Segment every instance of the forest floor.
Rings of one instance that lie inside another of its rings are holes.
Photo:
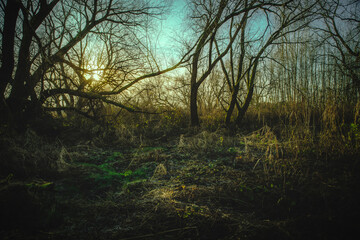
[[[267,131],[261,130],[245,136],[227,138],[219,133],[202,132],[196,135],[182,135],[159,141],[151,140],[139,146],[99,146],[91,142],[68,145],[55,144],[57,150],[38,146],[45,140],[32,140],[21,147],[9,139],[2,140],[2,146],[8,144],[7,149],[2,149],[1,156],[3,164],[5,159],[22,159],[21,164],[3,171],[0,182],[1,224],[0,239],[213,239],[344,239],[355,234],[360,228],[359,182],[360,174],[359,156],[355,155],[331,157],[309,153],[297,156],[286,153],[285,144],[274,140]],[[41,158],[56,159],[51,168],[57,171],[42,170],[39,162],[37,172],[17,174],[21,167],[29,169],[35,166],[26,165],[27,158],[34,159]]]

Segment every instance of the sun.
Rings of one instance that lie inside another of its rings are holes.
[[[89,65],[91,66],[88,66],[87,70],[88,70],[86,74],[86,78],[89,80],[93,80],[100,81],[102,79],[103,71],[104,70],[100,70],[101,68],[97,66],[93,65]]]
[[[91,72],[91,75],[92,79],[97,80],[95,81],[100,81],[101,79],[102,71],[98,70],[95,70]]]

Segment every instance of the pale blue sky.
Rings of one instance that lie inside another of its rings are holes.
[[[158,38],[158,48],[165,52],[167,54],[171,53],[178,50],[175,47],[176,45],[179,46],[177,41],[183,35],[186,30],[185,17],[186,19],[186,0],[174,0],[169,13],[165,16],[165,20],[161,20],[161,24],[159,27],[160,32]]]

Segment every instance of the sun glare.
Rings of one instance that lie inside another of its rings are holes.
[[[89,65],[88,70],[89,70],[87,74],[86,73],[86,77],[89,81],[91,79],[93,80],[100,81],[102,77],[103,71],[98,69],[100,69],[100,68],[96,66],[92,66],[94,65],[90,66]]]
[[[92,72],[91,75],[94,80],[99,81],[101,78],[101,74],[102,74],[100,70],[96,70]]]

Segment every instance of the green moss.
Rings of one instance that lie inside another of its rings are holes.
[[[33,182],[26,184],[27,187],[32,188],[41,188],[43,189],[48,187],[54,184],[52,183],[54,182],[47,182],[43,181],[45,182]]]
[[[152,170],[146,167],[142,167],[138,169],[134,170],[136,171],[127,170],[123,172],[119,172],[115,171],[112,167],[107,164],[103,164],[99,166],[95,166],[97,170],[101,170],[99,171],[90,173],[88,176],[88,180],[93,180],[100,188],[109,187],[115,185],[123,184],[126,183],[138,180],[147,179],[151,176],[152,172]]]

